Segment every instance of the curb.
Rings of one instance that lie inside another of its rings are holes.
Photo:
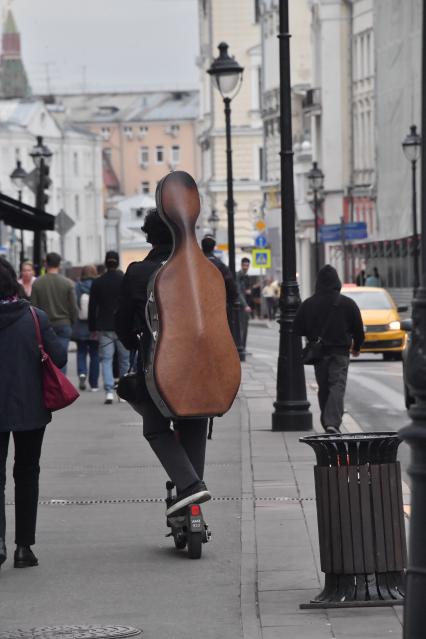
[[[241,451],[242,473],[242,499],[241,522],[241,559],[240,600],[242,633],[243,639],[261,639],[262,635],[258,607],[257,584],[257,559],[255,521],[255,509],[251,455],[250,430],[250,420],[247,399],[240,396],[241,420]]]

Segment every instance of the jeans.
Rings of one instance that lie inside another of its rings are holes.
[[[349,355],[342,355],[334,354],[326,355],[315,367],[315,375],[318,386],[318,397],[321,413],[321,423],[324,428],[333,427],[340,430],[344,409],[344,400],[349,362]]]
[[[140,405],[140,411],[143,417],[143,433],[169,477],[175,484],[178,491],[182,491],[203,478],[204,474],[205,454],[207,438],[207,418],[177,420],[175,427],[177,433],[171,430],[171,420],[163,416],[152,401],[147,401]]]
[[[91,388],[98,388],[99,370],[99,355],[98,340],[77,340],[77,371],[78,375],[87,375],[87,355],[89,355],[89,383]]]
[[[35,544],[35,535],[39,489],[39,474],[40,470],[39,463],[45,427],[35,430],[13,432],[15,451],[15,460],[13,470],[13,475],[15,483],[15,544],[25,546],[29,546]],[[4,539],[6,527],[5,506],[6,462],[8,451],[10,432],[1,432],[0,437],[0,539]]]
[[[111,331],[101,331],[99,334],[99,352],[105,391],[108,392],[112,391],[114,387],[113,362],[114,352],[117,349],[120,376],[123,376],[128,371],[129,365],[129,353],[119,340],[115,332]]]
[[[63,325],[61,326],[54,326],[53,329],[61,343],[68,353],[68,349],[70,338],[72,333],[72,329],[70,325]],[[61,370],[65,375],[67,371],[67,364]]]

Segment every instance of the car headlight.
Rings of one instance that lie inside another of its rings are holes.
[[[389,330],[400,330],[401,327],[400,322],[401,321],[393,321],[388,324]]]

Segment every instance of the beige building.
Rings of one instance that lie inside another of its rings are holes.
[[[260,184],[263,156],[262,122],[260,116],[260,75],[261,59],[258,3],[245,0],[199,0],[200,54],[198,62],[200,70],[200,117],[198,125],[198,139],[201,149],[201,174],[199,184],[205,230],[208,230],[208,219],[214,209],[221,220],[217,235],[218,243],[222,245],[226,260],[227,228],[226,203],[227,197],[225,128],[224,104],[221,95],[212,85],[211,77],[206,73],[214,58],[218,56],[218,44],[223,41],[229,45],[229,52],[244,69],[240,91],[231,103],[231,113],[235,217],[236,263],[238,269],[241,248],[253,245],[256,219],[261,215],[262,199]]]

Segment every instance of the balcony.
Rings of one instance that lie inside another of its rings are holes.
[[[321,88],[312,88],[307,91],[302,103],[303,109],[305,113],[309,113],[313,114],[317,113],[321,113]]]

